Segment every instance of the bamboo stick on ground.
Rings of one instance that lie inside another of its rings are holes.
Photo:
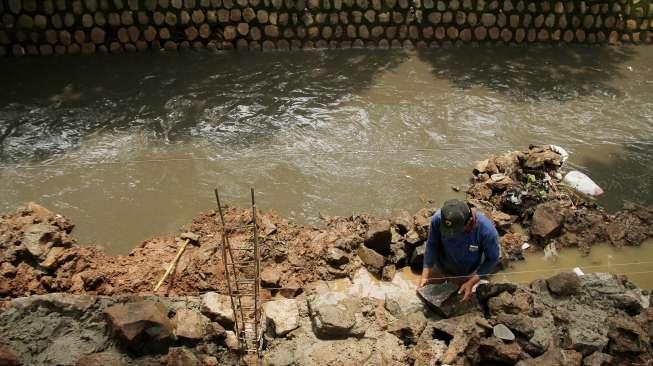
[[[169,265],[166,271],[154,288],[154,292],[158,291],[158,290],[165,280],[170,274],[175,267],[179,259],[183,253],[190,241],[190,239],[186,239],[180,248],[172,262]]]

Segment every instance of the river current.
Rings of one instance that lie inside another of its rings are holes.
[[[592,177],[607,192],[598,202],[613,211],[627,201],[652,204],[653,108],[653,47],[618,48],[537,46],[528,48],[489,46],[410,51],[380,51],[358,50],[273,53],[226,53],[138,54],[115,56],[0,59],[0,211],[9,212],[25,201],[36,201],[71,218],[77,225],[75,232],[81,243],[96,243],[111,253],[126,253],[146,237],[176,230],[200,211],[215,207],[212,190],[218,186],[227,202],[234,205],[248,205],[250,186],[255,188],[260,209],[274,208],[284,216],[303,223],[319,223],[319,214],[344,216],[364,212],[387,216],[395,207],[414,211],[426,205],[438,205],[446,198],[460,196],[451,187],[465,185],[475,162],[490,154],[523,148],[531,144],[558,144],[571,152],[570,165]],[[643,259],[653,256],[649,245],[641,250]]]

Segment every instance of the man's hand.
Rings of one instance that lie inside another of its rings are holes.
[[[463,294],[463,298],[461,299],[460,303],[464,303],[468,301],[471,296],[474,285],[480,281],[480,277],[479,276],[475,274],[469,279],[461,285],[458,292],[459,294]]]
[[[417,286],[418,289],[427,285],[429,282],[431,275],[431,268],[423,268],[422,274],[420,280],[418,287]]]

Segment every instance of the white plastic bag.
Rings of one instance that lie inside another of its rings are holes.
[[[603,189],[600,187],[586,175],[581,172],[577,171],[571,171],[565,175],[563,179],[563,183],[573,188],[581,193],[591,196],[599,196],[604,193]]]

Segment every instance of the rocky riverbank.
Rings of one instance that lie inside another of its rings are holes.
[[[389,219],[363,215],[348,217],[325,217],[321,227],[293,224],[273,212],[257,212],[262,261],[262,295],[268,326],[265,356],[269,364],[433,364],[436,359],[446,364],[513,364],[520,362],[599,365],[605,359],[608,364],[645,364],[650,357],[651,314],[648,295],[623,278],[600,273],[586,276],[565,275],[527,285],[495,284],[478,288],[476,300],[460,315],[461,308],[428,309],[417,299],[414,287],[397,284],[396,272],[405,266],[420,270],[429,222],[436,207],[431,205],[414,214],[398,210]],[[151,238],[125,256],[108,256],[98,247],[78,245],[72,233],[74,226],[68,219],[32,202],[0,218],[0,341],[6,345],[0,352],[6,360],[14,358],[24,364],[75,364],[91,353],[88,363],[205,364],[234,362],[233,320],[224,295],[226,291],[220,253],[222,237],[215,211],[201,214],[178,234]],[[612,215],[562,184],[564,156],[545,145],[491,157],[476,165],[466,191],[469,202],[493,220],[501,236],[503,268],[522,258],[524,243],[530,243],[530,250],[575,246],[586,253],[594,243],[607,241],[616,246],[638,245],[653,234],[653,208],[631,205]],[[226,230],[232,245],[251,240],[252,211],[226,207]],[[185,239],[193,238],[168,281],[154,294],[153,288]],[[516,340],[506,343],[490,336],[493,325],[507,325]],[[356,281],[369,272],[381,278],[384,288],[373,291]],[[334,292],[330,280],[355,281],[347,287],[359,290]],[[220,313],[203,304],[207,298],[217,303]],[[52,324],[52,333],[45,332],[43,324]],[[449,320],[437,320],[444,314]]]
[[[480,285],[472,302],[463,312],[457,305],[457,293],[445,309],[429,308],[417,299],[414,288],[392,284],[371,296],[358,297],[349,288],[336,290],[327,282],[318,282],[306,287],[306,291],[295,298],[270,300],[264,304],[264,338],[263,365],[437,365],[649,365],[652,359],[653,312],[648,294],[617,275],[597,273],[579,277],[572,273],[563,273],[526,285],[500,283]],[[0,365],[215,365],[237,364],[236,340],[232,330],[234,320],[227,295],[207,293],[200,297],[104,296],[62,294],[35,295],[11,300],[0,316]],[[451,318],[440,318],[436,312],[453,310]]]

